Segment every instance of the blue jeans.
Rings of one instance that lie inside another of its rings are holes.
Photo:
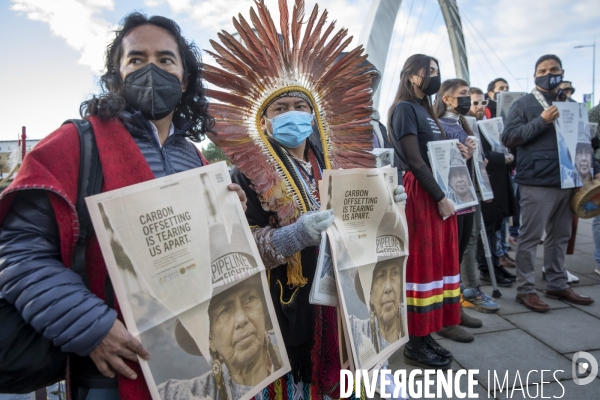
[[[600,216],[598,216],[593,218],[592,225],[592,229],[594,241],[595,248],[594,252],[594,256],[597,263],[598,264],[600,264]]]
[[[502,226],[500,230],[496,232],[496,246],[494,250],[494,254],[499,258],[503,256],[508,253],[508,246],[506,238],[506,233],[508,226],[508,222],[509,218],[504,218],[502,222]]]

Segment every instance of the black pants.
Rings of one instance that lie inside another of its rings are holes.
[[[458,233],[459,251],[459,264],[462,263],[463,256],[466,249],[468,245],[472,231],[474,222],[474,218],[475,212],[470,212],[472,213],[462,214],[457,216]]]

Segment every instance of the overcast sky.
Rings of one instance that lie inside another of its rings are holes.
[[[0,0],[0,52],[3,56],[0,69],[0,140],[15,139],[24,124],[31,138],[42,138],[58,127],[64,120],[77,117],[81,101],[98,92],[97,79],[102,72],[104,51],[122,17],[132,11],[163,15],[174,19],[179,23],[185,36],[193,40],[203,49],[209,49],[209,39],[216,39],[218,30],[234,31],[230,18],[239,12],[247,17],[252,0]],[[572,80],[576,90],[574,98],[581,102],[583,93],[592,93],[592,48],[572,49],[577,45],[593,44],[595,34],[600,40],[600,0],[507,0],[497,1],[457,0],[466,40],[471,84],[485,89],[488,82],[498,76],[506,77],[513,92],[532,88],[534,63],[541,54],[553,53],[562,58],[566,73],[565,79]],[[396,23],[394,39],[382,85],[381,114],[390,107],[396,88],[401,67],[408,56],[418,52],[436,56],[440,61],[442,79],[456,77],[445,25],[437,0],[403,0]],[[363,21],[371,4],[371,0],[320,0],[319,5],[329,10],[330,18],[338,21],[338,27],[345,26],[355,38],[353,46],[357,44]],[[267,5],[274,13],[277,9],[277,0],[266,0]],[[307,8],[314,6],[315,0],[307,0]],[[214,63],[207,54],[203,61]]]

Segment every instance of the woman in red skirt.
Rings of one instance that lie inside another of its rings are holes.
[[[425,55],[417,54],[408,58],[401,73],[399,87],[394,103],[390,109],[390,136],[405,172],[404,183],[408,197],[406,212],[410,242],[406,274],[406,295],[408,310],[409,341],[405,347],[404,354],[407,363],[427,368],[445,369],[449,367],[452,357],[451,353],[437,344],[430,334],[441,330],[443,326],[459,325],[460,320],[458,243],[455,210],[433,177],[427,153],[428,141],[443,140],[445,136],[433,111],[429,97],[439,90],[441,82],[437,60]],[[466,152],[464,145],[460,150]]]

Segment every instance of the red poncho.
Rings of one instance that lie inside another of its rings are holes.
[[[0,221],[3,220],[17,192],[21,190],[42,189],[47,191],[55,214],[59,231],[61,260],[68,269],[70,266],[73,252],[78,236],[79,225],[75,205],[77,197],[80,156],[79,137],[76,127],[72,124],[66,124],[57,129],[38,144],[26,157],[16,179],[0,196]],[[103,192],[117,189],[153,179],[154,175],[144,157],[128,131],[121,122],[115,119],[106,121],[91,116],[90,121],[94,131],[103,171]],[[88,242],[86,253],[86,262],[91,292],[105,301],[104,282],[108,274],[97,239],[94,235]],[[124,360],[138,375],[137,380],[130,380],[119,375],[119,389],[122,400],[135,400],[152,399],[139,364]],[[123,320],[118,304],[115,298],[115,308],[119,315],[119,319]],[[208,164],[200,153],[203,164]]]

